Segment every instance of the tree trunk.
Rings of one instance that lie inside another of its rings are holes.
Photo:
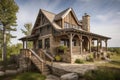
[[[6,48],[7,50],[6,41],[6,29],[4,25],[3,30],[3,51],[2,49],[3,52],[2,53],[3,59],[4,71],[6,70],[7,56],[5,55],[7,55],[6,51],[7,52]]]

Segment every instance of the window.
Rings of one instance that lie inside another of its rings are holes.
[[[62,47],[63,46],[69,46],[69,40],[67,39],[61,39],[60,43]]]
[[[42,48],[42,40],[39,40],[38,43],[38,47],[41,48]]]
[[[50,26],[47,26],[47,30],[51,29],[50,28]]]
[[[73,40],[72,43],[73,46],[76,46],[76,40]]]
[[[40,28],[40,33],[42,33],[42,28]]]
[[[64,22],[64,28],[69,28],[70,26],[70,24],[66,22]]]
[[[51,39],[47,38],[45,40],[45,48],[50,48],[50,40]]]

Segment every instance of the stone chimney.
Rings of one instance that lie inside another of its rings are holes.
[[[86,31],[90,32],[90,17],[86,12],[83,17],[82,15],[82,29]]]

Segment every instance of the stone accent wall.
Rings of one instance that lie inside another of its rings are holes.
[[[66,52],[63,54],[62,54],[61,58],[62,56],[62,61],[65,62],[71,63],[71,56],[69,51],[67,52]]]

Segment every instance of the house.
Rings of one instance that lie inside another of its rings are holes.
[[[23,49],[27,49],[27,43],[28,41],[32,41],[33,43],[33,50],[37,50],[41,49],[45,50],[54,58],[57,53],[57,48],[62,45],[67,46],[68,49],[67,49],[66,53],[62,54],[61,53],[62,61],[72,63],[78,58],[80,58],[87,54],[89,54],[94,51],[98,52],[103,51],[107,51],[107,42],[110,38],[108,37],[93,33],[90,30],[90,17],[89,15],[85,13],[82,17],[82,20],[78,20],[74,11],[72,8],[69,8],[57,14],[41,9],[40,9],[36,20],[33,28],[32,31],[31,35],[20,38],[23,42]],[[97,43],[96,48],[94,48],[94,44],[95,42]],[[104,42],[104,47],[103,47],[102,43],[103,44]]]

